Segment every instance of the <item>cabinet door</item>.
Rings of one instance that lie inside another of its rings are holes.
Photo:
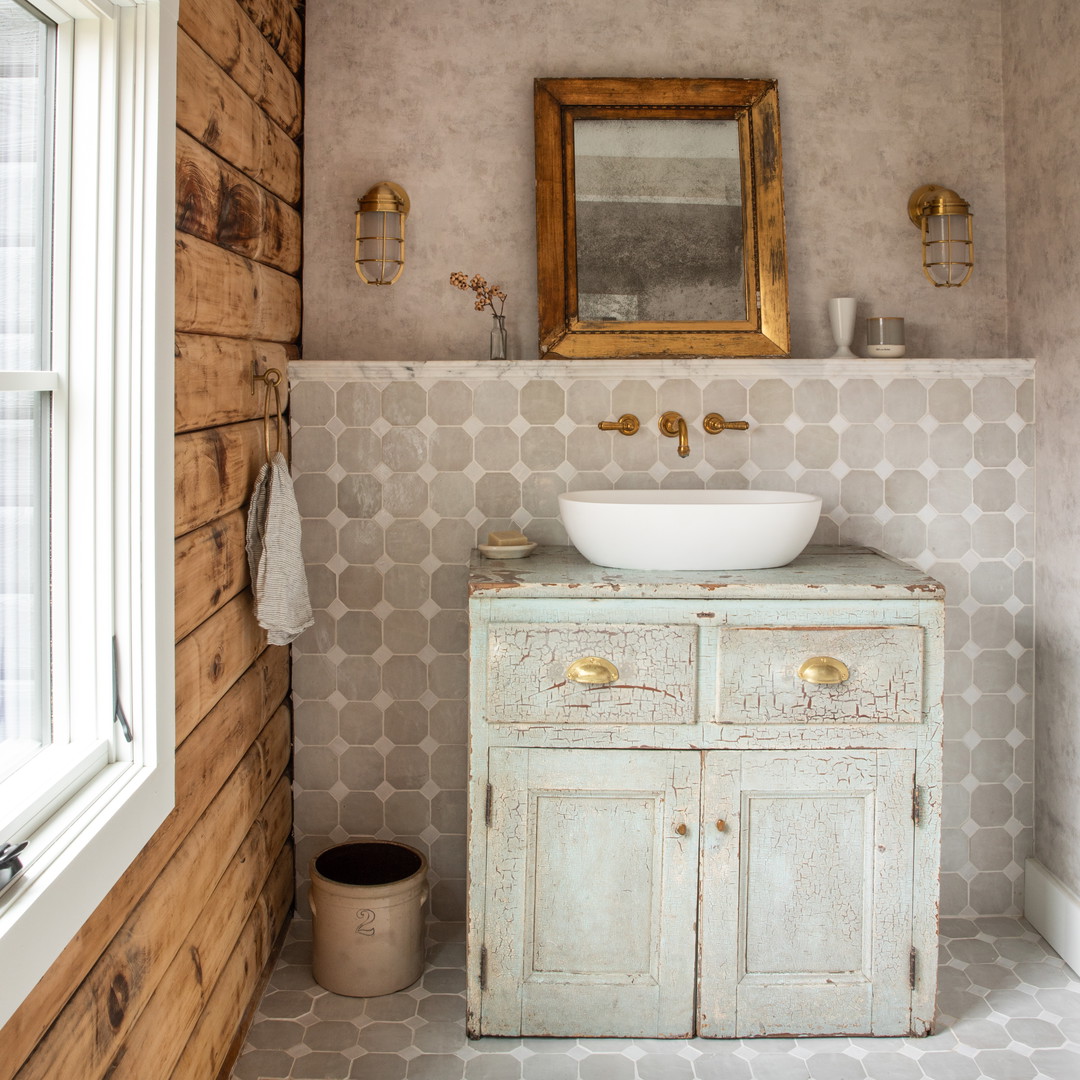
[[[717,1037],[741,1037],[770,1034],[906,1034],[910,1025],[910,954],[912,938],[913,752],[909,750],[709,752],[706,757],[703,791],[700,1034]]]
[[[701,755],[696,752],[494,748],[489,751],[490,817],[487,840],[481,1026],[483,1034],[646,1037],[690,1035],[694,1024],[695,912]]]

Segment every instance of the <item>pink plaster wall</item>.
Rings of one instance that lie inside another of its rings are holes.
[[[1006,353],[1005,190],[1002,108],[1000,0],[914,0],[905,4],[851,0],[538,0],[534,2],[401,0],[391,3],[315,0],[307,8],[304,358],[381,360],[476,359],[487,350],[487,322],[446,279],[457,268],[497,281],[507,290],[512,359],[537,357],[531,84],[535,77],[577,75],[771,77],[779,80],[789,253],[793,356],[812,357],[832,354],[825,301],[836,294],[859,297],[859,315],[892,314],[907,318],[909,357],[994,357]],[[926,181],[956,187],[975,212],[977,265],[973,279],[961,290],[931,288],[918,268],[918,235],[905,216],[909,192]],[[352,268],[353,213],[357,196],[383,178],[403,183],[412,200],[407,269],[392,289],[364,286]]]

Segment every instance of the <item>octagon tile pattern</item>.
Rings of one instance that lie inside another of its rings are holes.
[[[340,997],[314,984],[309,967],[311,922],[296,919],[234,1070],[233,1080],[660,1080],[1075,1080],[1080,1076],[1080,980],[1025,922],[1016,918],[944,919],[939,964],[938,1032],[925,1038],[860,1038],[689,1040],[466,1038],[462,924],[432,923],[425,974],[415,985],[394,995],[367,999]]]

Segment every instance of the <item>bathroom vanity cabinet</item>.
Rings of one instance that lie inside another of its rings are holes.
[[[468,991],[469,1034],[654,1037],[927,1033],[933,1022],[936,973],[941,734],[943,588],[917,571],[866,549],[818,548],[781,569],[720,573],[626,571],[593,566],[570,548],[549,548],[524,561],[475,560],[470,577],[471,646]]]

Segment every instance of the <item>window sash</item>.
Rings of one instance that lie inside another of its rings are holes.
[[[71,730],[12,778],[22,783],[47,765],[55,783],[31,817],[24,806],[18,829],[33,829],[26,872],[0,895],[0,1027],[13,1012],[158,827],[173,805],[173,692],[172,383],[176,0],[32,0],[56,24],[57,53],[72,60],[56,65],[57,102],[71,101],[71,110],[57,109],[55,205],[68,208],[54,220],[53,314],[54,370],[0,372],[0,394],[35,392],[50,403],[55,428],[70,440],[53,454],[53,655],[55,727],[71,722]],[[121,739],[112,712],[117,691],[137,732],[134,746]],[[72,161],[78,162],[77,183],[71,183]],[[120,661],[114,673],[114,637]]]

